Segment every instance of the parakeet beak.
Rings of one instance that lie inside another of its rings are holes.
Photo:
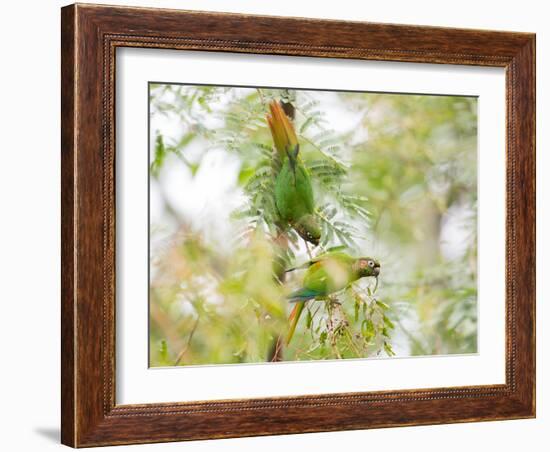
[[[373,269],[373,272],[374,276],[378,277],[380,273],[380,265],[377,264]]]

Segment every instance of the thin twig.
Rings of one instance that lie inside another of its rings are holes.
[[[278,362],[282,360],[281,354],[282,350],[283,342],[282,336],[277,336],[276,340],[275,349],[273,355],[273,356],[270,361],[273,362]]]
[[[307,253],[311,261],[313,258],[313,257],[309,248],[308,242],[304,239],[302,240],[304,241]]]
[[[265,105],[265,100],[262,92],[260,88],[256,88],[258,93],[259,93],[260,99],[261,102],[264,107],[265,107],[266,103]]]
[[[174,364],[174,366],[178,366],[185,353],[186,353],[190,346],[190,344],[199,322],[199,317],[197,317],[197,318],[192,329],[190,333],[186,344],[179,354]]]
[[[299,134],[299,135],[302,139],[306,141],[325,157],[332,161],[339,167],[343,169],[345,169],[349,167],[348,165],[341,161],[340,161],[333,156],[328,153],[310,139],[304,135],[303,134]]]
[[[354,342],[351,334],[348,328],[346,328],[345,331],[347,334],[348,339],[352,347],[357,355],[357,357],[362,357],[362,353],[359,350]]]

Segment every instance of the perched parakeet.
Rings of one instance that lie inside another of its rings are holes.
[[[305,264],[296,268],[307,268],[303,280],[302,287],[288,296],[288,301],[297,303],[289,316],[290,326],[286,340],[287,344],[291,341],[298,321],[306,302],[311,299],[324,297],[341,290],[345,288],[358,279],[365,277],[378,277],[380,270],[380,264],[375,259],[367,257],[355,258],[345,253],[339,247],[318,256]]]
[[[279,103],[274,100],[270,105],[270,115],[267,116],[267,120],[281,164],[275,183],[275,203],[281,219],[292,227],[305,240],[315,245],[319,245],[321,230],[318,220],[314,214],[315,208],[313,190],[309,173],[299,156],[299,143],[293,126]]]

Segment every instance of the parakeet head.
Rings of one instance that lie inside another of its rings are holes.
[[[356,269],[361,277],[367,277],[369,276],[378,277],[380,273],[380,263],[374,259],[369,257],[362,257],[364,258],[359,258],[355,264]]]
[[[294,224],[293,226],[297,233],[305,240],[311,243],[316,246],[319,244],[321,236],[321,229],[318,222],[316,217],[310,214],[302,216],[299,221]]]

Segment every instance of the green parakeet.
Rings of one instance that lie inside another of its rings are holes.
[[[288,301],[296,303],[289,317],[290,325],[286,340],[287,344],[291,341],[298,321],[306,302],[311,299],[325,297],[345,288],[358,279],[365,277],[378,277],[380,270],[380,263],[373,258],[365,257],[355,258],[345,253],[338,247],[320,255],[298,268],[307,268],[303,280],[302,287],[288,296]]]
[[[292,227],[305,240],[318,246],[321,235],[321,229],[315,214],[314,194],[309,173],[299,156],[299,143],[294,128],[278,102],[274,101],[270,104],[270,114],[266,117],[281,163],[281,167],[275,182],[275,203],[281,219]]]

